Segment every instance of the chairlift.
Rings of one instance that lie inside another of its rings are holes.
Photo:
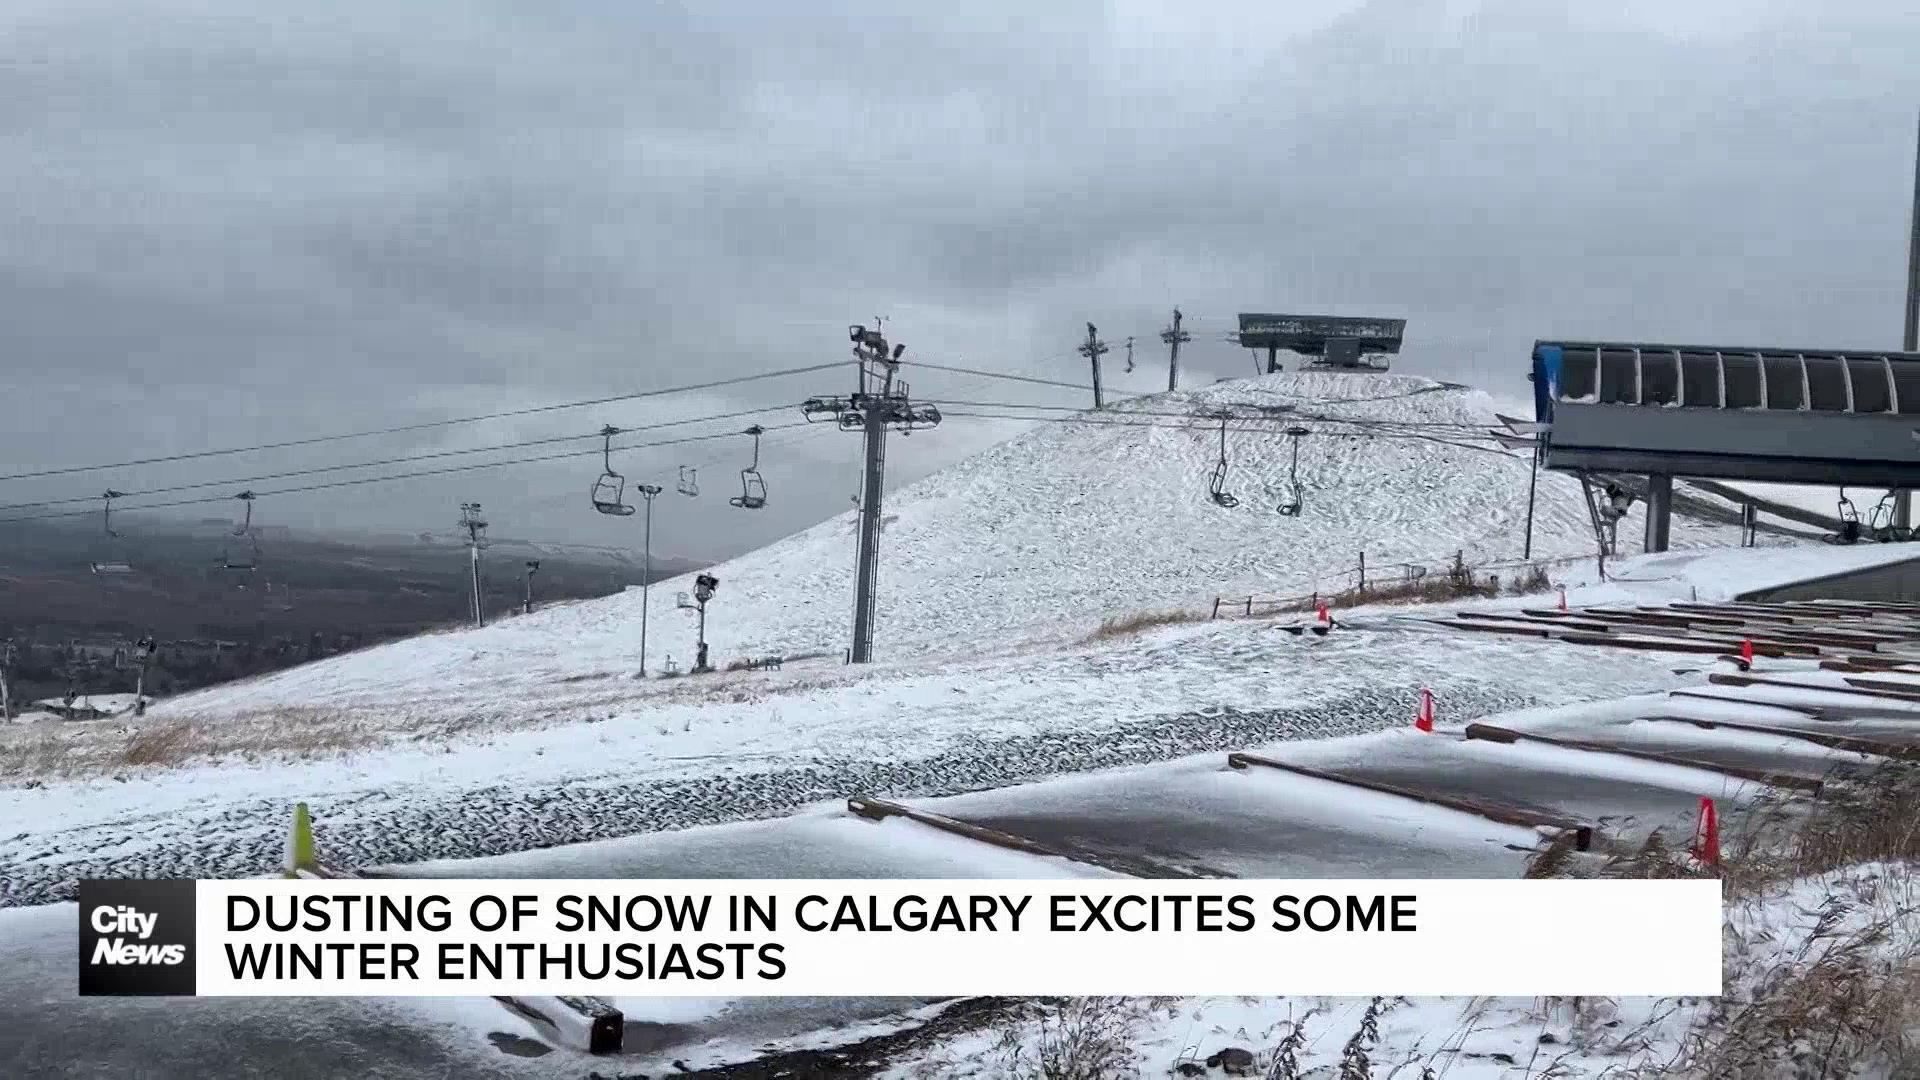
[[[1220,447],[1218,460],[1212,472],[1209,485],[1209,493],[1212,500],[1218,505],[1224,508],[1233,508],[1239,505],[1238,498],[1224,489],[1229,467],[1226,449],[1226,427],[1228,416],[1223,413],[1219,415],[1220,427]]]
[[[1835,534],[1825,537],[1826,542],[1836,544],[1853,544],[1862,540],[1863,528],[1857,508],[1847,495],[1844,486],[1839,488],[1837,511],[1839,526]]]
[[[760,425],[754,425],[744,431],[754,438],[753,463],[741,470],[742,494],[729,500],[730,505],[744,509],[762,509],[766,504],[766,485],[757,468],[760,454],[760,437],[765,431]]]
[[[255,493],[248,489],[235,496],[245,507],[243,521],[231,531],[234,537],[246,537],[250,544],[250,552],[245,558],[235,559],[230,548],[223,545],[220,568],[230,571],[251,572],[257,570],[260,559],[260,549],[257,536],[251,526],[251,514]]]
[[[621,429],[608,425],[599,432],[603,437],[603,473],[594,483],[591,493],[593,508],[600,513],[615,516],[629,516],[636,512],[636,507],[623,502],[625,478],[611,468],[611,437],[621,433]]]
[[[1898,498],[1897,490],[1888,490],[1871,511],[1868,528],[1873,539],[1879,542],[1906,542],[1912,538],[1912,530],[1898,527],[1895,520]]]
[[[118,559],[105,559],[93,561],[90,565],[93,573],[97,575],[121,575],[131,573],[133,568],[123,556]],[[124,493],[109,488],[103,494],[103,530],[108,543],[122,538],[120,533],[114,530],[111,523],[111,508],[113,499],[126,497]]]
[[[1300,515],[1303,505],[1303,489],[1298,478],[1298,453],[1301,438],[1309,434],[1310,430],[1299,426],[1290,426],[1285,433],[1291,442],[1291,462],[1286,496],[1276,508],[1282,516],[1294,517]]]
[[[697,481],[697,468],[681,465],[679,469],[679,477],[676,488],[679,493],[691,497],[697,497],[699,493]]]

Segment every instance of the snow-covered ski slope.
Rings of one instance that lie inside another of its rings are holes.
[[[1483,392],[1406,375],[1283,373],[1131,400],[1071,423],[1040,423],[999,445],[889,495],[885,505],[876,654],[885,659],[1009,650],[1039,638],[1082,635],[1105,618],[1175,608],[1207,610],[1214,596],[1293,595],[1344,588],[1362,552],[1376,579],[1395,575],[1394,563],[1442,564],[1462,550],[1470,563],[1519,558],[1529,477],[1526,456],[1445,442],[1494,427],[1496,402]],[[481,629],[427,635],[173,700],[157,712],[201,714],[291,706],[372,707],[486,687],[530,701],[573,680],[634,671],[639,654],[641,592],[556,606]],[[712,569],[722,584],[709,609],[708,634],[716,667],[741,658],[826,651],[838,657],[850,635],[855,516],[852,511]],[[1591,553],[1594,541],[1578,485],[1564,476],[1540,475],[1533,557],[1545,560]],[[653,668],[671,654],[683,668],[693,652],[695,614],[674,604],[692,581],[684,577],[655,585],[648,627]],[[1208,498],[1208,480],[1219,453],[1219,431],[1205,418],[1223,409],[1245,419],[1228,427],[1228,487],[1241,505],[1225,509]],[[1297,518],[1280,515],[1292,452],[1280,429],[1293,419],[1309,429],[1298,456],[1305,506]],[[1736,529],[1675,518],[1674,546],[1736,543]],[[1620,525],[1623,547],[1631,549],[1640,529],[1637,512]],[[895,435],[889,455],[912,454],[913,442]]]

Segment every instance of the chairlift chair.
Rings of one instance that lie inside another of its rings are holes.
[[[1303,489],[1298,478],[1298,455],[1300,439],[1310,433],[1308,429],[1298,426],[1290,426],[1285,433],[1291,442],[1291,456],[1290,471],[1286,489],[1287,495],[1276,508],[1282,516],[1294,517],[1299,515],[1303,507]]]
[[[1223,489],[1229,468],[1226,448],[1226,425],[1228,417],[1224,413],[1219,416],[1220,424],[1220,445],[1219,456],[1210,477],[1209,492],[1211,499],[1218,505],[1224,508],[1233,508],[1239,505],[1239,498]]]
[[[1862,527],[1857,508],[1845,493],[1845,487],[1840,487],[1837,514],[1840,524],[1838,532],[1828,540],[1838,544],[1855,544],[1862,538]]]
[[[249,490],[234,496],[243,502],[245,508],[243,521],[230,532],[235,537],[247,537],[250,545],[250,554],[240,559],[235,559],[229,546],[223,545],[220,568],[230,571],[251,572],[258,568],[260,557],[260,549],[257,536],[251,526],[251,514],[255,493]]]
[[[754,438],[753,463],[741,470],[742,494],[729,500],[730,505],[739,508],[752,510],[765,508],[767,491],[765,483],[757,468],[760,455],[760,437],[765,430],[757,424],[744,431]]]
[[[133,572],[130,564],[123,556],[116,559],[111,557],[111,553],[105,553],[108,557],[92,561],[90,565],[92,572],[97,575],[123,575]],[[103,529],[107,544],[122,538],[120,533],[113,529],[111,522],[111,508],[113,499],[126,497],[124,493],[109,488],[103,494]]]
[[[1898,527],[1895,520],[1898,492],[1890,489],[1878,502],[1871,512],[1868,528],[1873,539],[1880,542],[1905,542],[1912,538],[1912,530]]]
[[[679,477],[676,488],[679,493],[691,497],[697,497],[699,493],[697,481],[697,468],[683,465],[679,469]]]
[[[603,473],[594,483],[590,496],[594,509],[600,513],[615,516],[629,516],[636,512],[636,507],[623,502],[625,478],[611,468],[611,437],[621,433],[621,429],[608,425],[599,432],[603,437]]]

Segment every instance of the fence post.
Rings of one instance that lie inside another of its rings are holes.
[[[1210,615],[1210,620],[1217,620],[1219,616],[1220,597],[1216,596],[1214,600],[1212,612]]]
[[[1251,615],[1251,609],[1253,600],[1252,596],[1248,596],[1245,603],[1245,616],[1250,617]]]
[[[1359,566],[1357,592],[1364,593],[1366,586],[1366,567],[1364,550],[1359,551]]]

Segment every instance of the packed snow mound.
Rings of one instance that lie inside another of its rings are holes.
[[[1105,618],[1174,608],[1207,610],[1215,596],[1292,596],[1347,587],[1363,552],[1373,581],[1399,574],[1393,564],[1510,561],[1521,556],[1529,471],[1526,455],[1449,442],[1497,426],[1492,398],[1469,388],[1404,375],[1281,373],[1137,399],[1067,422],[1041,423],[999,445],[887,496],[883,518],[876,656],[889,659],[933,652],[972,653],[1059,632],[1082,634]],[[642,593],[635,589],[599,600],[559,605],[481,629],[432,634],[174,700],[167,711],[377,698],[404,683],[416,694],[440,679],[532,688],[577,674],[633,671],[639,652]],[[850,636],[856,513],[852,511],[711,569],[721,583],[707,614],[712,663],[824,651],[838,657]],[[1566,476],[1541,473],[1534,533],[1535,560],[1591,554],[1595,542],[1579,486]],[[692,587],[690,576],[656,583],[648,623],[651,667],[671,654],[684,669],[693,654],[695,614],[675,601]],[[1282,516],[1292,450],[1281,428],[1294,420],[1312,432],[1300,442],[1298,470],[1305,501],[1299,516]],[[1737,529],[1675,518],[1674,546],[1737,543]],[[1216,412],[1243,418],[1228,423],[1226,487],[1241,503],[1224,509],[1207,492],[1220,447]],[[1637,512],[1620,525],[1623,551],[1635,546],[1640,528]],[[895,435],[891,453],[911,451]]]

